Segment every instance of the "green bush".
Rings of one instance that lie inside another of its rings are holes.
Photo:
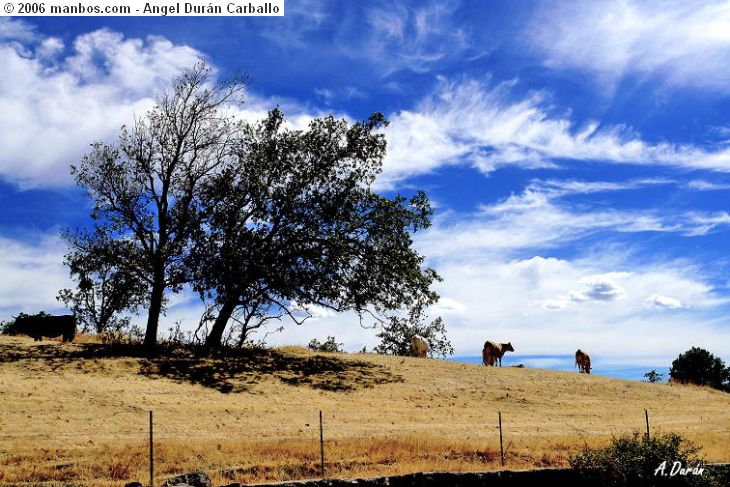
[[[334,336],[328,336],[326,342],[321,342],[316,338],[311,340],[308,345],[308,348],[313,351],[322,352],[343,352],[343,344],[337,342]]]
[[[5,335],[16,335],[17,333],[16,327],[14,321],[4,321],[0,322],[0,334]]]
[[[725,363],[718,357],[706,350],[698,347],[693,347],[686,352],[679,355],[673,362],[669,373],[672,380],[682,383],[691,383],[709,386],[718,389],[730,392],[730,368],[725,366]]]
[[[586,481],[586,485],[604,487],[649,487],[680,486],[715,487],[721,485],[720,480],[705,466],[703,461],[698,455],[699,449],[679,435],[671,433],[654,435],[650,439],[636,434],[614,438],[608,447],[600,449],[587,449],[570,459],[571,467],[579,472]],[[693,467],[704,468],[703,473],[694,475],[698,471],[690,472]],[[677,465],[690,470],[684,474],[677,471]]]

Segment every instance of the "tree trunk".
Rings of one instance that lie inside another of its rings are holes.
[[[164,278],[164,273],[160,273],[156,272],[154,283],[152,288],[150,304],[148,314],[148,320],[145,333],[144,346],[151,350],[156,346],[157,340],[157,334],[159,322],[159,317],[161,313],[165,289]]]
[[[236,299],[230,299],[225,301],[219,312],[219,313],[206,340],[205,346],[207,350],[220,347],[224,330],[234,311],[238,303]]]

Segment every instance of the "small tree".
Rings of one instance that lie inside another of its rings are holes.
[[[308,348],[313,351],[324,352],[343,352],[343,344],[337,342],[334,336],[328,336],[326,342],[321,342],[316,338],[311,340],[308,345]]]
[[[663,379],[663,374],[659,373],[655,370],[654,369],[644,374],[645,382],[654,383],[661,382]]]
[[[730,391],[730,368],[726,367],[723,361],[706,350],[698,347],[693,347],[686,352],[679,355],[673,362],[669,373],[672,380],[683,383],[691,383],[699,385],[704,385],[723,390]]]
[[[453,355],[454,350],[450,342],[447,338],[445,326],[440,316],[428,323],[425,322],[424,307],[421,303],[411,309],[407,316],[390,316],[387,322],[382,325],[381,332],[376,335],[382,341],[374,349],[375,353],[405,356],[415,356],[411,343],[412,339],[416,334],[427,340],[429,345],[429,355],[444,357],[448,355]]]
[[[73,311],[84,331],[93,330],[98,333],[119,331],[130,326],[129,317],[119,316],[124,311],[135,312],[145,303],[148,293],[144,281],[139,280],[125,265],[123,261],[129,243],[112,239],[107,230],[98,226],[92,233],[74,233],[67,231],[64,235],[72,250],[66,255],[64,263],[69,267],[71,277],[78,281],[75,289],[68,288],[60,290],[57,298]]]

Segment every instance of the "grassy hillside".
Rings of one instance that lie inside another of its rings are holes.
[[[317,476],[319,460],[318,413],[323,410],[327,472],[332,476],[361,476],[429,470],[484,470],[500,468],[497,411],[502,411],[507,465],[514,468],[565,464],[569,455],[587,445],[604,444],[613,435],[644,430],[644,408],[649,410],[652,429],[682,433],[700,445],[709,460],[730,461],[730,394],[699,387],[641,383],[596,376],[536,369],[494,368],[436,360],[351,354],[315,354],[297,347],[243,353],[214,359],[199,359],[181,349],[166,357],[145,358],[92,343],[61,344],[49,341],[37,344],[24,337],[0,337],[0,483],[75,481],[89,485],[119,485],[128,480],[147,478],[148,410],[154,410],[157,472],[161,479],[170,474],[200,468],[211,473],[216,483],[257,481]]]

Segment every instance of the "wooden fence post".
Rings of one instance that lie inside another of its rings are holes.
[[[650,434],[649,419],[648,412],[645,408],[646,429],[646,434],[647,440],[650,439]]]
[[[502,427],[502,423],[501,412],[498,412],[499,424],[499,430],[500,446],[501,464],[503,467],[505,463],[504,460],[503,439]]]
[[[325,476],[324,455],[323,432],[323,421],[322,412],[320,409],[319,413],[320,427],[320,447],[321,465],[320,463],[321,471],[321,475],[323,479]]]
[[[153,436],[153,412],[151,409],[149,412],[149,452],[150,462],[149,466],[150,468],[149,472],[150,476],[149,483],[150,487],[154,487],[154,459]]]

